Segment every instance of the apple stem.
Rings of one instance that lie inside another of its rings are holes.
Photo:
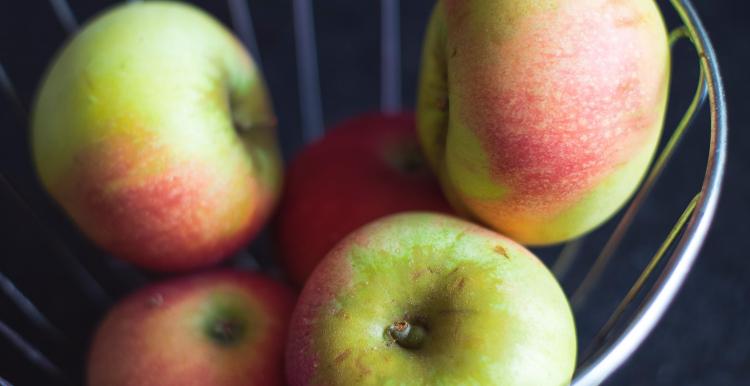
[[[424,342],[426,335],[426,331],[423,326],[412,324],[404,320],[398,321],[389,326],[387,331],[390,337],[400,345],[401,347],[409,349],[416,349],[421,347]]]

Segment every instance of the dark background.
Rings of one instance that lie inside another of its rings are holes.
[[[748,213],[750,151],[745,127],[750,124],[749,25],[744,2],[695,0],[695,4],[714,42],[725,81],[730,115],[729,161],[723,193],[714,226],[689,279],[670,310],[633,358],[606,383],[610,385],[747,385],[750,378],[750,281]],[[45,325],[31,323],[7,295],[9,286],[0,298],[0,354],[0,376],[17,385],[49,385],[58,382],[28,359],[12,342],[7,326],[38,348],[67,374],[74,383],[79,383],[89,334],[109,301],[156,277],[119,263],[89,245],[44,194],[35,179],[29,159],[26,125],[11,101],[0,94],[0,260],[0,273],[10,278],[52,322],[61,337]],[[635,221],[606,276],[585,307],[576,312],[582,349],[628,289],[694,194],[699,191],[708,150],[709,121],[705,108]],[[361,112],[379,109],[379,1],[319,0],[314,4],[324,116],[327,126]],[[0,61],[17,88],[22,110],[28,107],[44,68],[67,37],[47,1],[38,0],[23,2],[3,0],[0,5]],[[280,123],[280,133],[287,159],[302,145],[291,1],[250,1],[263,64]],[[401,5],[402,76],[405,106],[413,107],[422,35],[432,0],[404,0]],[[682,42],[674,50],[673,82],[665,135],[669,135],[692,96],[697,77],[696,57],[689,44]],[[562,282],[567,291],[573,291],[615,224],[611,222],[585,239],[580,259]],[[87,19],[113,1],[69,0],[79,21]],[[225,2],[195,1],[227,24],[231,22]],[[102,296],[90,288],[75,262],[80,262],[103,287]],[[268,259],[266,245],[262,241],[250,247],[263,263]],[[677,18],[665,1],[659,1],[669,25],[675,27]],[[549,263],[559,248],[550,248],[536,251]],[[240,256],[229,264],[245,262]]]

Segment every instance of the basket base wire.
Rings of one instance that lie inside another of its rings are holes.
[[[27,214],[33,221],[42,236],[41,238],[47,240],[54,251],[54,256],[60,258],[64,265],[69,271],[95,306],[100,309],[106,309],[111,303],[111,299],[104,289],[85,267],[80,262],[61,239],[53,232],[48,224],[40,218],[38,214],[33,210],[31,206],[6,178],[1,172],[0,174],[0,189],[5,190]]]
[[[78,29],[78,23],[74,13],[71,8],[67,0],[49,0],[52,7],[57,17],[64,29],[68,34],[72,34],[74,32]]]
[[[552,266],[551,270],[558,281],[561,282],[567,274],[579,256],[585,241],[585,237],[583,236],[565,244]]]
[[[581,309],[585,304],[591,291],[595,287],[632,224],[641,207],[649,195],[680,143],[685,134],[694,121],[706,99],[706,85],[704,73],[699,66],[699,79],[696,94],[668,141],[656,160],[648,175],[619,222],[589,271],[572,295],[571,304],[575,310]],[[672,47],[679,39],[689,37],[688,30],[684,27],[678,27],[669,34],[669,42]]]
[[[227,0],[233,27],[244,46],[249,50],[258,68],[260,73],[262,73],[262,61],[254,30],[251,13],[247,0]]]
[[[69,342],[62,332],[50,322],[48,318],[37,308],[31,300],[22,293],[6,275],[0,272],[0,291],[15,304],[35,327],[43,332],[48,336],[53,339],[59,344],[68,344]]]
[[[716,211],[726,164],[726,150],[728,139],[728,125],[724,87],[713,47],[703,26],[694,8],[689,0],[670,0],[689,33],[699,55],[702,72],[706,74],[706,84],[711,115],[711,138],[706,172],[701,192],[689,221],[673,252],[652,288],[639,305],[637,310],[623,331],[606,344],[593,358],[578,367],[572,386],[592,386],[600,384],[615,371],[632,355],[654,328],[666,311],[689,274],[707,234]]]
[[[26,122],[27,113],[17,93],[14,85],[1,62],[0,65],[0,87],[13,107],[14,112],[19,120],[19,121]]]
[[[399,0],[381,0],[381,107],[381,111],[385,114],[392,114],[397,113],[402,109],[401,90],[401,72]]]
[[[303,134],[305,143],[310,143],[324,134],[324,128],[319,80],[317,51],[315,37],[314,18],[311,0],[293,0],[293,18],[298,71],[298,77]]]
[[[33,364],[51,378],[65,385],[71,384],[71,382],[58,366],[53,363],[41,352],[14,330],[0,319],[0,335],[10,341],[12,345],[18,349],[27,360]]]
[[[615,327],[621,320],[626,311],[632,304],[636,298],[642,291],[647,281],[687,223],[694,210],[701,194],[697,194],[690,202],[679,218],[677,222],[670,231],[666,239],[641,273],[635,283],[631,288],[604,325],[595,336],[590,344],[583,352],[580,363],[584,363],[603,344],[613,331]]]

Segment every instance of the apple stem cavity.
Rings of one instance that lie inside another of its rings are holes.
[[[241,122],[240,121],[235,119],[233,123],[235,131],[241,134],[250,132],[251,126],[251,125],[247,123]]]
[[[403,171],[407,173],[413,173],[425,170],[425,165],[421,155],[415,151],[415,153],[412,153],[404,158],[401,165]]]
[[[411,144],[407,145],[401,144],[400,145],[388,151],[384,156],[388,163],[397,170],[405,174],[424,174],[427,170],[426,162],[417,144]]]
[[[423,345],[426,335],[426,330],[423,326],[416,324],[410,324],[408,321],[402,320],[394,323],[387,328],[388,335],[400,346],[407,349],[418,349]]]
[[[245,332],[244,324],[238,321],[234,320],[220,319],[211,324],[207,333],[211,340],[222,346],[231,346],[238,342]]]

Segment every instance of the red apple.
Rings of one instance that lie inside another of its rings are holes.
[[[87,380],[89,386],[160,386],[165,385],[197,386],[284,385],[283,356],[289,318],[294,305],[294,296],[291,290],[258,274],[226,270],[181,278],[150,286],[130,296],[115,306],[108,314],[96,332],[88,361]]]
[[[317,264],[339,240],[358,227],[383,216],[409,210],[428,210],[450,213],[450,207],[442,195],[437,179],[430,173],[420,151],[413,114],[406,113],[390,116],[374,113],[364,115],[345,121],[332,129],[323,138],[304,149],[289,165],[275,230],[280,261],[293,282],[301,286]]]

